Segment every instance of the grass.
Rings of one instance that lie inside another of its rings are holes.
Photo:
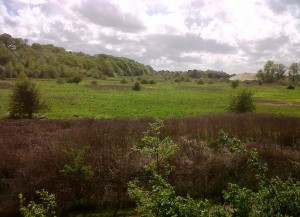
[[[142,91],[132,91],[131,87],[135,81],[131,78],[126,78],[128,83],[124,84],[119,83],[122,78],[118,77],[105,80],[98,80],[96,85],[91,85],[92,79],[86,79],[78,84],[57,84],[55,80],[38,80],[36,81],[44,99],[50,105],[50,110],[45,113],[45,118],[55,119],[86,118],[84,117],[97,118],[139,118],[144,117],[167,118],[225,112],[227,107],[230,95],[237,91],[230,87],[230,83],[223,83],[215,82],[211,84],[198,85],[195,81],[178,83],[164,82],[156,78],[157,84],[151,85],[142,85]],[[248,85],[255,93],[254,97],[257,104],[257,113],[265,113],[282,114],[292,116],[300,116],[300,88],[298,87],[294,90],[289,90],[284,86],[268,86]],[[0,118],[4,118],[8,116],[8,101],[11,90],[7,89],[0,89],[0,96],[1,100],[0,111]],[[272,101],[289,103],[291,104],[273,105],[261,103],[263,101]],[[12,83],[14,81],[4,81]]]

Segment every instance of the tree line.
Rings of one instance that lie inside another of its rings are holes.
[[[142,64],[128,58],[118,57],[102,54],[90,55],[79,52],[66,51],[63,47],[57,47],[51,44],[44,45],[36,43],[29,45],[27,39],[15,38],[8,34],[5,33],[0,36],[0,79],[13,78],[17,77],[20,73],[24,72],[28,77],[39,78],[65,78],[77,76],[84,76],[98,78],[102,78],[106,76],[111,77],[118,75],[130,76],[149,75],[155,72],[151,66]]]
[[[300,63],[296,63],[296,62],[293,63],[288,67],[280,63],[276,63],[270,60],[265,63],[263,69],[258,70],[257,75],[258,79],[259,79],[265,83],[273,83],[282,80],[288,79],[292,82],[296,83],[300,81]]]

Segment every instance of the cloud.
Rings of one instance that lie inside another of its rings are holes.
[[[220,1],[210,0],[167,0],[163,1],[157,0],[97,0],[67,0],[63,1],[53,0],[0,0],[0,34],[7,33],[15,37],[27,38],[32,43],[50,43],[74,51],[81,51],[91,54],[103,53],[131,58],[146,64],[152,65],[155,69],[184,70],[197,68],[221,70],[231,73],[238,73],[246,71],[255,72],[269,59],[288,65],[296,60],[300,53],[300,2],[296,0],[224,0]]]

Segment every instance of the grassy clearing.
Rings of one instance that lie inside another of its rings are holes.
[[[82,118],[86,117],[95,118],[136,118],[147,117],[166,118],[225,112],[228,102],[230,96],[235,90],[231,88],[229,83],[219,83],[199,85],[194,81],[177,83],[163,82],[156,77],[157,84],[149,85],[142,85],[142,91],[132,91],[131,87],[136,79],[130,78],[125,78],[128,83],[124,84],[119,83],[122,78],[119,77],[106,80],[98,80],[96,85],[91,85],[92,79],[87,79],[77,85],[75,84],[57,84],[55,80],[37,80],[37,84],[40,89],[45,100],[50,106],[51,110],[45,113],[46,118],[57,119]],[[287,90],[285,86],[264,86],[248,85],[255,93],[254,97],[257,104],[257,113],[266,113],[281,114],[293,116],[300,116],[300,88],[298,87],[294,90]],[[8,116],[8,99],[11,89],[0,89],[0,96],[1,100],[0,111],[0,118],[4,118]],[[6,82],[13,83],[13,81],[4,81]],[[285,102],[280,104],[279,102]]]

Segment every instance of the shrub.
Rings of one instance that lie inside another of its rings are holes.
[[[149,84],[149,81],[147,79],[143,79],[142,81],[141,79],[141,84]]]
[[[46,108],[45,104],[41,102],[41,96],[39,91],[37,88],[35,83],[29,80],[29,79],[25,74],[21,74],[18,79],[11,95],[10,94],[9,106],[10,116],[11,118],[22,117],[20,118],[25,117],[32,118],[33,113],[36,113],[40,111],[45,108]]]
[[[294,89],[296,88],[292,85],[290,85],[286,88],[289,89]]]
[[[127,82],[128,81],[124,78],[122,79],[121,79],[120,83],[122,84],[126,84]]]
[[[201,85],[204,84],[204,80],[203,79],[199,79],[197,82],[197,84]]]
[[[141,89],[140,83],[138,82],[134,82],[136,83],[132,86],[132,90],[136,91],[140,91]]]
[[[224,199],[228,201],[233,209],[233,216],[281,216],[279,217],[288,216],[300,216],[300,182],[290,178],[283,182],[279,177],[267,177],[266,172],[268,171],[268,167],[266,163],[261,162],[256,149],[252,149],[251,151],[247,151],[244,145],[238,144],[233,146],[231,150],[248,156],[248,163],[253,169],[257,170],[256,178],[258,182],[257,192],[231,183],[229,183],[227,191],[224,192]]]
[[[213,81],[211,80],[207,83],[209,84],[213,84]]]
[[[151,176],[146,187],[140,187],[140,182],[137,180],[133,181],[128,184],[128,194],[137,201],[137,205],[136,210],[140,216],[147,216],[151,217],[158,216],[171,217],[175,216],[180,217],[204,217],[208,216],[215,217],[220,216],[229,217],[229,212],[225,210],[223,206],[212,206],[207,200],[201,201],[197,201],[189,197],[185,197],[177,196],[174,187],[169,184],[163,176],[163,175],[167,175],[172,171],[172,167],[168,163],[168,159],[172,156],[176,154],[180,147],[172,141],[170,137],[161,138],[160,131],[163,126],[163,121],[158,121],[150,125],[150,128],[142,139],[142,145],[134,147],[134,149],[148,158],[149,163],[144,166],[146,171],[150,172]]]
[[[27,205],[27,207],[25,204],[26,200],[21,193],[20,195],[19,193],[20,206],[20,210],[21,214],[25,217],[55,217],[56,215],[56,208],[57,206],[55,196],[54,194],[50,194],[46,191],[42,189],[41,191],[36,191],[36,193],[39,197],[40,201],[40,203],[36,203],[35,201],[30,201]]]
[[[150,79],[149,84],[156,84],[155,80],[151,80]]]
[[[69,83],[76,83],[77,84],[82,81],[82,77],[78,75],[75,76],[67,79],[68,84]]]
[[[253,96],[253,92],[251,90],[245,89],[240,89],[235,95],[231,96],[228,109],[229,112],[235,112],[239,113],[246,112],[253,112],[255,109],[255,105],[252,96]]]
[[[239,86],[239,80],[235,80],[231,82],[231,86],[234,90],[235,89]]]

